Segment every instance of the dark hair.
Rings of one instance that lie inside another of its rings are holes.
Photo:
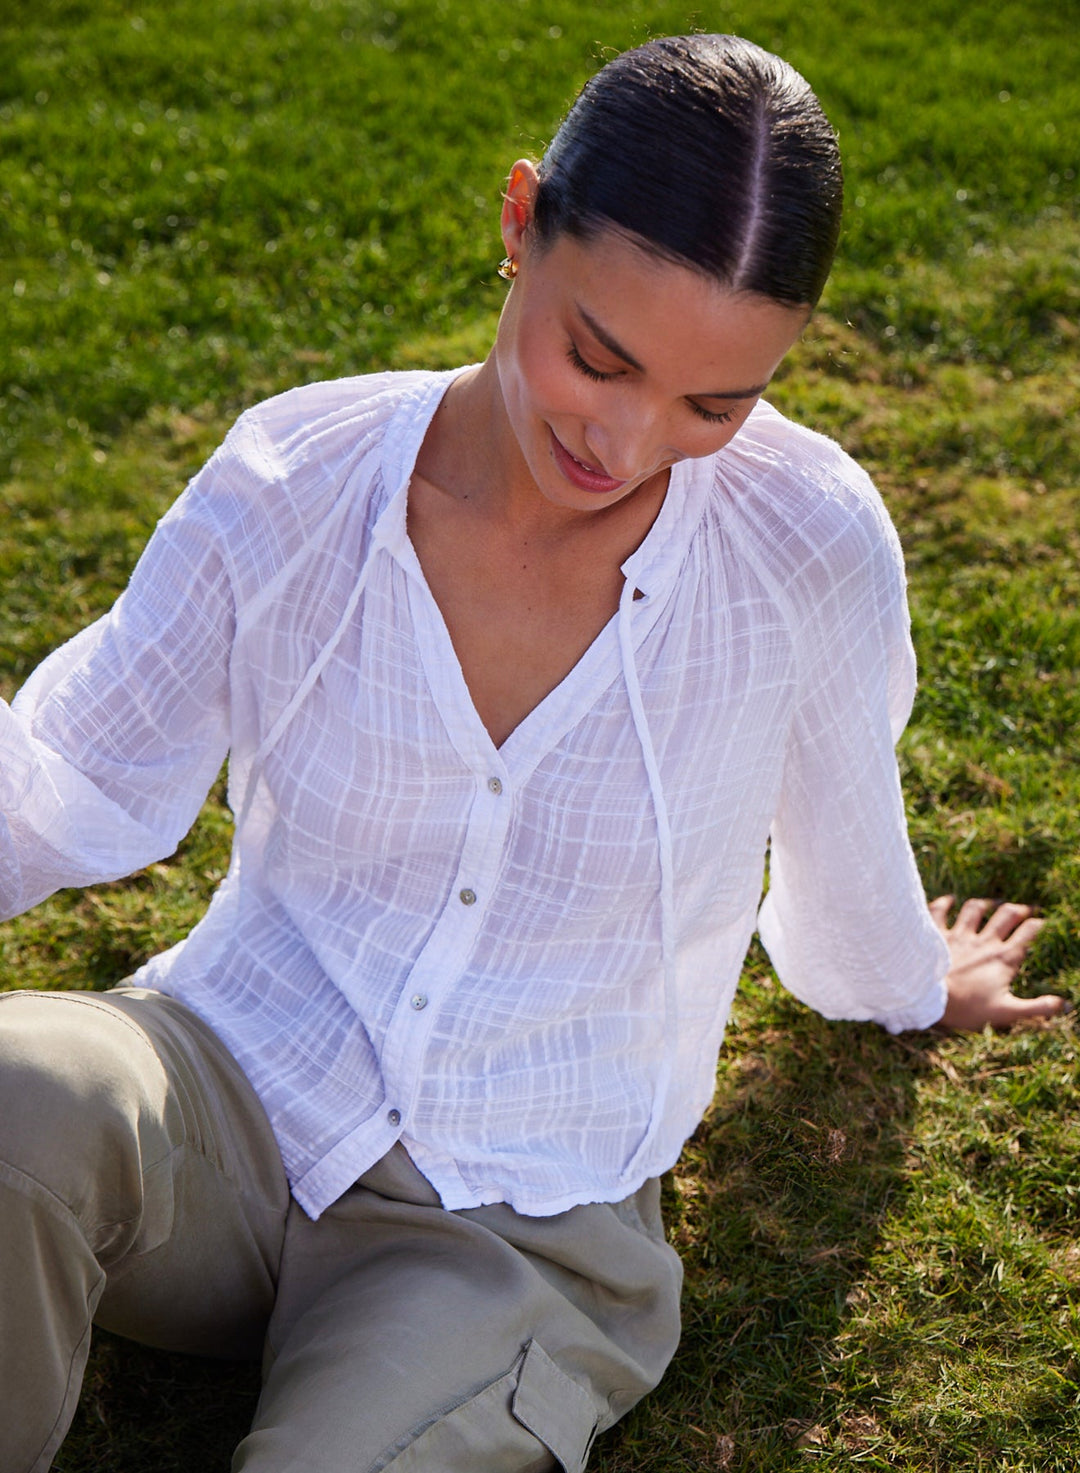
[[[816,304],[827,277],[839,234],[843,176],[835,134],[807,82],[788,63],[739,37],[705,34],[655,40],[615,58],[586,84],[541,161],[533,225],[541,248],[564,233],[585,240],[612,226],[632,234],[648,250],[711,276],[732,290],[752,291],[786,304]]]

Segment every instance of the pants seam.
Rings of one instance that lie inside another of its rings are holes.
[[[106,1276],[90,1246],[76,1215],[60,1198],[41,1182],[7,1162],[0,1161],[0,1179],[9,1189],[33,1200],[80,1237],[97,1268],[97,1277],[86,1300],[86,1323],[82,1334],[73,1349],[69,1360],[65,1390],[59,1410],[38,1452],[30,1465],[28,1473],[35,1473],[55,1436],[71,1397],[72,1373],[83,1349],[88,1343],[92,1333],[93,1303],[99,1298],[106,1281]]]
[[[57,1430],[61,1423],[70,1397],[73,1370],[79,1359],[80,1353],[90,1340],[93,1326],[93,1312],[88,1302],[87,1307],[87,1322],[83,1333],[73,1350],[69,1363],[65,1392],[60,1408],[48,1433],[27,1473],[36,1473],[46,1452],[55,1438]],[[98,1289],[104,1278],[103,1274],[94,1288]]]
[[[29,993],[21,992],[10,993],[6,996],[13,1001],[21,997],[29,997],[57,1002],[61,1001],[104,1013],[109,1017],[117,1020],[136,1037],[162,1067],[162,1061],[143,1031],[130,1019],[122,1009],[110,1007],[97,994],[87,995],[67,991],[62,992],[34,991]]]
[[[30,1174],[6,1161],[0,1160],[0,1182],[5,1182],[12,1190],[37,1201],[55,1217],[75,1226],[86,1242],[86,1234],[74,1210],[48,1186]]]

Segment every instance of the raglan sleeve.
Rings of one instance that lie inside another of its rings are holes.
[[[172,853],[195,819],[228,751],[230,732],[229,669],[236,613],[229,559],[217,509],[235,457],[227,440],[156,528],[124,592],[112,610],[49,656],[8,704],[0,701],[0,919],[24,911],[57,889],[118,878]]]
[[[915,659],[911,641],[902,556],[895,530],[866,478],[855,494],[824,495],[798,539],[801,553],[787,584],[797,668],[797,698],[787,745],[780,796],[770,835],[769,886],[759,917],[759,932],[781,981],[794,994],[827,1017],[877,1021],[891,1031],[931,1026],[944,1011],[948,950],[930,915],[908,835],[894,746],[911,712],[915,686]]]

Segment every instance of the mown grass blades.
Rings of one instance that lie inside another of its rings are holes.
[[[462,0],[190,0],[10,0],[0,18],[0,694],[9,697],[49,649],[110,606],[154,523],[245,404],[298,382],[385,366],[452,366],[485,353],[505,288],[496,279],[498,192],[514,157],[540,152],[567,103],[606,52],[692,26],[736,30],[789,56],[815,83],[842,136],[849,203],[840,260],[820,312],[770,392],[781,409],[842,441],[876,476],[907,554],[921,686],[900,757],[915,849],[929,889],[1030,899],[1047,915],[1023,985],[1080,995],[1080,436],[1080,266],[1076,213],[1080,126],[1073,15],[1056,0],[928,6],[752,0],[693,11],[667,0],[511,0],[495,7]],[[870,1026],[824,1024],[781,992],[755,948],[735,1010],[712,1110],[664,1188],[670,1230],[686,1261],[686,1336],[668,1380],[592,1456],[600,1473],[834,1469],[1070,1473],[1080,1461],[1078,1047],[1071,1019],[1012,1036],[888,1038]],[[220,784],[176,858],[121,884],[57,896],[0,931],[0,987],[108,987],[191,928],[227,863],[230,823]],[[101,1336],[82,1409],[57,1467],[68,1473],[224,1470],[253,1409],[257,1371],[148,1352]]]

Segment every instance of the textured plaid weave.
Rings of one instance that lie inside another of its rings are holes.
[[[231,867],[203,920],[182,944],[144,966],[136,981],[174,993],[204,1016],[236,1054],[265,1103],[299,1202],[315,1216],[400,1137],[449,1208],[502,1200],[529,1214],[622,1197],[672,1164],[711,1098],[715,1061],[743,955],[756,923],[770,832],[770,886],[759,928],[785,985],[827,1016],[878,1020],[891,1029],[929,1025],[944,1007],[945,948],[930,920],[906,836],[893,742],[909,711],[914,681],[899,544],[870,481],[838,448],[761,405],[717,457],[676,465],[660,517],[624,570],[637,591],[566,678],[496,750],[473,709],[452,647],[405,532],[405,493],[415,454],[449,376],[410,374],[337,381],[296,390],[249,411],[160,525],[116,607],[45,662],[0,717],[0,908],[11,916],[59,887],[118,877],[173,852],[229,753],[231,805],[240,816]]]

